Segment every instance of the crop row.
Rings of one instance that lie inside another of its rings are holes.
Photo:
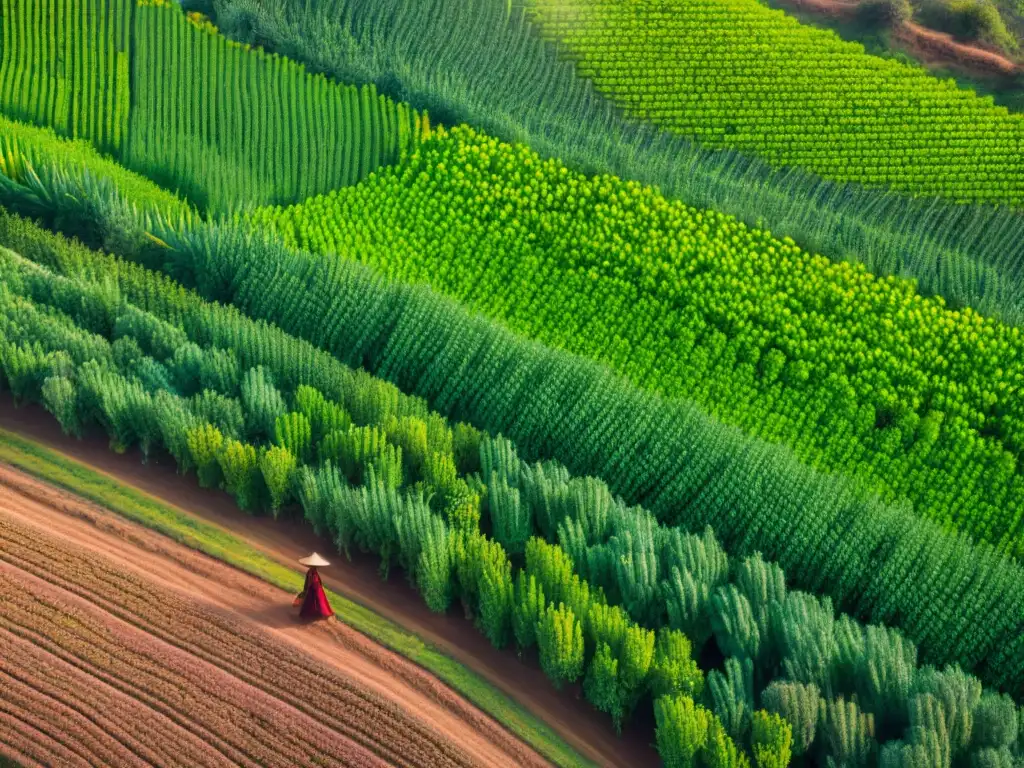
[[[258,420],[235,418],[233,427],[226,419],[222,428],[236,430],[230,436],[209,424],[187,430],[187,455],[205,483],[221,482],[241,500],[248,497],[261,472],[269,490],[278,471],[255,466],[256,449],[225,449],[229,443],[241,446],[237,433],[244,423],[268,423],[274,412],[274,450],[291,468],[314,459],[319,467],[295,471],[297,490],[307,518],[323,533],[330,533],[342,548],[358,546],[401,564],[435,610],[446,608],[454,590],[473,609],[489,638],[500,646],[512,636],[524,648],[539,644],[542,666],[554,680],[573,680],[583,675],[589,699],[618,719],[635,706],[638,682],[649,676],[654,692],[673,679],[692,695],[700,691],[700,679],[680,663],[689,656],[690,643],[665,625],[657,635],[630,621],[616,603],[629,604],[623,594],[644,589],[642,580],[619,579],[618,596],[573,574],[574,562],[562,549],[531,538],[536,510],[509,499],[532,496],[540,499],[536,508],[556,509],[560,497],[570,510],[577,488],[558,466],[548,465],[547,481],[532,492],[500,488],[509,485],[509,467],[519,468],[508,444],[484,440],[479,450],[479,467],[488,483],[470,476],[467,483],[483,495],[490,529],[505,551],[478,535],[463,535],[473,523],[461,505],[443,504],[443,518],[433,516],[422,495],[422,483],[435,483],[441,479],[426,447],[426,423],[422,428],[422,440],[410,443],[415,420],[383,430],[374,448],[368,449],[366,426],[348,427],[347,435],[361,434],[360,442],[332,439],[325,427],[343,425],[351,421],[342,405],[328,402],[308,387],[298,389],[292,399],[294,410],[288,412],[285,398],[262,376],[225,378],[224,392],[240,389],[245,411],[261,414]],[[712,635],[732,659],[726,673],[714,672],[708,677],[708,701],[722,720],[710,732],[727,734],[741,744],[759,743],[773,727],[766,714],[750,718],[755,698],[773,703],[795,721],[796,711],[786,709],[785,683],[800,681],[804,695],[817,697],[818,685],[828,701],[822,735],[815,748],[828,749],[849,709],[839,697],[852,686],[835,665],[840,657],[849,661],[863,655],[864,663],[890,667],[896,679],[912,681],[911,695],[932,697],[947,685],[963,687],[969,711],[957,711],[959,716],[1000,721],[1016,717],[1012,702],[985,694],[983,706],[980,685],[956,671],[917,673],[911,646],[897,634],[870,630],[865,634],[848,618],[835,623],[831,605],[802,594],[775,590],[757,605],[772,618],[771,635],[762,617],[761,630],[733,619],[730,612],[755,599],[748,582],[746,597],[718,580],[729,568],[712,537],[702,550],[720,565],[710,571],[677,560],[677,578],[694,580],[699,594],[717,599],[699,601],[687,627],[693,635]],[[99,402],[118,445],[130,437],[123,424],[144,422],[143,401],[128,409],[117,403],[117,390],[125,391],[128,382],[112,374],[100,388],[87,377],[64,374],[61,378],[78,381],[80,403]],[[884,687],[874,694],[886,701],[870,713],[854,714],[864,722],[861,747],[877,749],[873,723],[877,715],[881,734],[898,735],[904,716],[914,723],[912,709],[902,709],[907,702]],[[803,611],[816,615],[816,625],[829,636],[846,637],[846,642],[824,656],[816,645],[798,640]],[[142,273],[120,266],[121,285],[147,297],[154,306],[161,303],[160,293],[176,293],[144,288]],[[660,698],[656,708],[663,724],[699,712],[670,704],[676,697]],[[51,292],[66,309],[95,305],[77,296],[73,285],[56,281],[64,287]],[[737,567],[737,572],[768,573],[771,583],[785,582],[779,569],[754,558]],[[665,529],[678,552],[701,550],[701,540]],[[601,499],[612,499],[606,488],[603,496],[580,498],[578,513],[601,515]],[[136,320],[132,325],[115,321],[112,325],[140,341],[154,336]],[[205,368],[226,370],[216,350],[209,350],[207,367],[200,362],[199,379],[212,382],[213,375],[201,373]],[[506,553],[525,553],[526,569],[514,581]],[[766,658],[750,652],[747,638],[765,632]],[[64,257],[86,278],[99,281],[99,275],[83,265],[83,255]],[[168,369],[164,381],[179,381],[175,369],[181,364],[169,351],[161,356]],[[58,417],[74,410],[61,407],[59,398],[43,393],[45,403]],[[30,286],[40,274],[24,272],[26,291],[41,297],[46,291],[41,285]],[[644,562],[656,553],[633,548],[633,554],[618,561]],[[949,748],[958,752],[989,747],[963,740]],[[804,735],[803,750],[816,743],[805,722],[798,721]],[[491,458],[495,452],[513,457],[499,468]],[[771,687],[775,664],[788,671]],[[234,347],[254,354],[254,338]],[[415,475],[405,477],[405,461],[394,457],[408,456]],[[581,525],[584,517],[553,521],[555,528],[570,522]],[[473,461],[464,451],[451,468]],[[679,644],[677,662],[667,666],[674,644]],[[893,754],[904,748],[898,741],[884,747]],[[447,553],[437,543],[447,539],[454,549]],[[91,313],[75,308],[74,314],[99,320]],[[287,490],[283,484],[276,503],[285,502]],[[444,500],[451,480],[439,486]],[[859,635],[867,646],[849,645]],[[764,661],[774,652],[781,655],[774,663]],[[395,450],[393,457],[385,445],[390,439]],[[825,671],[825,678],[817,677],[811,668]],[[275,373],[286,363],[279,356]],[[46,261],[61,261],[52,252]],[[615,670],[639,669],[626,675]]]
[[[1020,329],[919,294],[910,280],[873,277],[864,267],[807,253],[787,238],[669,200],[653,190],[606,176],[585,177],[520,145],[506,145],[464,128],[438,131],[402,164],[387,168],[359,184],[291,207],[259,209],[252,221],[280,232],[285,242],[334,259],[358,260],[387,275],[411,283],[423,282],[527,336],[607,364],[640,387],[673,398],[684,397],[747,434],[788,445],[808,465],[866,480],[888,502],[909,498],[918,514],[1017,556],[1024,554],[1024,482],[1019,465],[1024,439],[1024,336]]]
[[[4,606],[0,627],[48,651],[52,655],[147,705],[217,750],[234,763],[247,766],[266,765],[292,766],[325,757],[345,762],[357,760],[369,765],[385,765],[373,754],[273,698],[258,694],[251,686],[127,626],[104,613],[87,608],[81,601],[60,596],[54,588],[0,573],[0,589]]]
[[[51,126],[66,136],[89,139],[104,151],[117,152],[127,141],[129,102],[129,36],[134,0],[101,1],[97,0],[5,0],[0,7],[2,42],[0,65],[0,109],[12,116]]]
[[[592,78],[598,88],[632,114],[694,138],[705,145],[758,153],[774,166],[803,166],[826,178],[892,188],[915,195],[943,195],[958,202],[981,201],[1024,206],[1024,118],[956,86],[894,60],[868,56],[861,45],[842,41],[835,33],[800,24],[795,18],[751,0],[675,0],[657,5],[609,0],[598,1],[528,0],[531,16],[545,35],[561,42],[577,62],[582,75]]]
[[[303,713],[381,757],[390,764],[421,765],[469,765],[469,760],[460,749],[416,720],[392,702],[353,683],[286,644],[281,643],[222,612],[186,600],[98,559],[52,540],[41,541],[37,531],[28,531],[10,522],[0,521],[0,553],[3,559],[30,573],[74,594],[117,617]],[[59,569],[53,566],[54,559],[59,560]]]
[[[288,201],[358,181],[382,164],[392,162],[411,147],[427,127],[427,116],[378,94],[373,84],[360,88],[337,85],[281,57],[268,55],[229,42],[223,37],[186,19],[176,5],[143,5],[135,11],[134,32],[135,58],[129,145],[123,161],[130,167],[189,193],[192,198],[217,211],[257,201]]]
[[[8,716],[31,721],[33,726],[67,748],[93,756],[91,760],[110,765],[144,761],[151,765],[168,766],[184,759],[193,765],[230,766],[231,762],[222,754],[204,744],[201,739],[161,717],[154,717],[151,709],[134,698],[107,685],[99,684],[88,673],[62,661],[8,632],[1,632],[0,646],[3,650],[0,674],[4,681],[4,696],[0,703]]]
[[[208,27],[187,18],[176,4],[89,0],[30,0],[6,3],[0,20],[5,38],[0,72],[0,109],[12,116],[51,126],[64,135],[87,138],[131,167],[187,194],[204,207],[220,212],[245,204],[295,200],[354,182],[384,163],[393,162],[430,129],[426,115],[378,94],[372,83],[361,88],[335,84],[286,59],[232,43]]]

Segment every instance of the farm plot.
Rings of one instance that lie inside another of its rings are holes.
[[[414,666],[338,624],[304,626],[291,623],[286,594],[5,467],[0,468],[0,676],[4,693],[0,706],[0,738],[25,762],[85,764],[222,765],[425,765],[542,764],[538,758],[494,723]],[[289,638],[302,641],[301,651]]]

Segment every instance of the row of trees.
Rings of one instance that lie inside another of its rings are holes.
[[[278,511],[298,499],[304,516],[344,552],[357,548],[380,555],[382,573],[399,564],[432,610],[444,612],[457,595],[495,646],[504,648],[514,637],[521,651],[536,647],[542,668],[557,686],[585,679],[584,692],[619,725],[643,697],[685,697],[699,693],[703,682],[684,634],[667,629],[658,635],[637,626],[571,573],[571,563],[560,549],[533,538],[525,569],[515,568],[504,548],[479,530],[479,503],[457,467],[479,453],[479,433],[464,425],[454,429],[413,398],[380,396],[394,388],[369,378],[349,376],[351,410],[304,382],[286,395],[274,382],[297,374],[301,344],[278,334],[275,348],[251,336],[247,351],[272,367],[242,368],[233,350],[198,346],[199,330],[258,325],[223,307],[204,304],[157,275],[127,265],[119,275],[111,258],[71,247],[4,215],[5,232],[34,240],[34,254],[64,265],[86,266],[79,280],[63,277],[7,251],[0,253],[0,372],[18,401],[40,401],[72,435],[98,424],[108,433],[114,451],[139,446],[145,457],[166,449],[182,471],[195,471],[201,485],[226,489],[245,509]],[[668,757],[683,748],[670,712],[659,713],[659,747]],[[176,326],[130,302],[136,289],[169,316],[185,302],[191,309]],[[729,739],[722,742],[737,765],[749,764]],[[778,746],[783,765],[788,758],[788,730]],[[359,410],[360,401],[377,407]]]
[[[39,173],[25,185],[7,185],[0,190],[5,200],[46,199],[46,210],[60,226],[90,233],[130,259],[157,265],[195,287],[207,298],[234,302],[237,314],[267,319],[345,362],[370,369],[426,399],[441,413],[511,437],[524,458],[554,457],[578,474],[605,478],[613,492],[650,510],[660,521],[698,531],[709,523],[727,550],[740,558],[758,550],[784,567],[792,587],[831,597],[836,609],[901,629],[918,644],[921,661],[939,665],[956,662],[988,683],[1020,695],[1024,653],[1024,576],[1016,566],[959,536],[947,534],[905,509],[884,504],[842,478],[825,476],[799,464],[785,449],[750,440],[681,403],[667,403],[637,391],[592,363],[532,344],[426,290],[384,282],[357,264],[315,258],[289,249],[238,224],[194,224],[151,221],[105,187],[88,186],[88,175]],[[256,336],[242,327],[224,335],[220,345],[247,356]],[[329,380],[315,386],[331,399],[344,403]],[[328,371],[332,355],[316,352]],[[262,364],[247,357],[246,368]]]
[[[646,511],[627,507],[595,478],[573,478],[557,463],[526,465],[508,440],[490,438],[463,424],[455,427],[387,384],[352,372],[280,331],[244,318],[232,308],[207,304],[161,276],[51,237],[23,221],[4,215],[0,240],[77,279],[59,276],[8,253],[3,260],[4,376],[17,397],[41,400],[71,433],[99,422],[119,451],[137,443],[146,454],[162,446],[206,485],[226,488],[244,508],[278,510],[296,498],[313,527],[347,552],[355,548],[379,554],[383,573],[398,563],[433,610],[443,611],[457,597],[496,647],[536,648],[543,668],[556,684],[582,681],[587,698],[619,724],[648,696],[654,700],[662,755],[673,764],[743,765],[748,750],[757,765],[785,765],[792,754],[817,754],[850,764],[879,752],[915,756],[918,743],[937,744],[957,765],[986,750],[1012,759],[1017,733],[1017,707],[958,670],[917,669],[915,648],[896,632],[834,617],[829,601],[787,590],[782,570],[757,556],[734,567],[709,530],[699,537],[658,525]],[[705,682],[691,655],[712,635],[727,658],[724,671],[712,671]],[[936,707],[929,695],[942,704],[941,722],[918,723],[915,707]],[[940,725],[963,722],[969,734],[955,741]],[[335,401],[307,382],[337,381]],[[233,340],[236,346],[199,346],[214,339]],[[292,382],[292,391],[278,389],[277,380]],[[674,584],[657,581],[669,570]],[[563,544],[546,543],[535,531]]]
[[[235,40],[259,43],[345,83],[376,83],[381,92],[407,100],[449,125],[467,123],[505,141],[525,142],[544,156],[555,157],[577,169],[610,174],[658,187],[666,196],[735,216],[748,224],[791,236],[809,251],[862,262],[875,274],[913,275],[925,291],[942,295],[953,302],[1020,320],[1024,306],[1024,282],[1017,279],[1024,264],[1024,220],[1010,209],[909,198],[855,185],[829,182],[792,167],[773,172],[757,155],[707,149],[680,135],[622,115],[565,56],[565,45],[546,41],[532,29],[522,4],[496,0],[320,0],[298,3],[287,0],[218,0],[213,5],[222,32]],[[184,4],[210,12],[208,0],[185,0]],[[929,129],[917,126],[918,136]]]
[[[437,132],[403,162],[354,187],[337,190],[290,207],[261,209],[252,220],[279,232],[286,243],[332,258],[355,259],[410,282],[424,282],[540,341],[603,362],[645,389],[694,400],[716,417],[766,441],[787,443],[805,463],[865,479],[889,500],[907,497],[921,515],[990,543],[1016,557],[1024,553],[1024,477],[1018,467],[1024,440],[1024,337],[1020,329],[920,294],[911,280],[874,278],[860,265],[830,261],[798,248],[793,242],[710,211],[694,210],[655,191],[608,176],[586,177],[521,145],[506,145],[464,126]]]

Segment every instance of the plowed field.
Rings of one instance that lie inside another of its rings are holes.
[[[291,595],[9,467],[0,464],[0,752],[24,765],[309,766],[359,765],[446,766],[546,764],[531,750],[420,668],[337,622],[298,623],[290,607]]]

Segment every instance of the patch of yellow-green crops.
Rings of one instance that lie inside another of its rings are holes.
[[[267,208],[255,213],[256,221],[276,228],[290,244],[365,261],[390,276],[428,284],[534,338],[604,362],[648,390],[696,400],[717,417],[763,438],[791,445],[806,463],[864,479],[889,499],[910,498],[919,513],[1018,556],[1024,552],[1024,484],[1017,465],[1024,446],[1024,333],[968,310],[952,311],[939,299],[921,297],[908,280],[875,278],[861,266],[804,253],[793,243],[710,211],[695,210],[635,184],[607,176],[588,178],[535,155],[526,147],[505,145],[464,128],[438,131],[403,164],[372,175],[362,183],[287,209]]]
[[[867,55],[861,45],[845,42],[832,32],[809,27],[754,0],[669,0],[659,3],[618,0],[528,0],[531,15],[544,36],[556,40],[578,63],[579,71],[628,112],[714,147],[728,147],[760,155],[774,165],[799,165],[829,179],[879,185],[916,195],[940,195],[959,202],[978,201],[1024,206],[1024,117],[924,72],[894,61]]]
[[[2,62],[0,66],[0,107],[7,115],[54,127],[58,132],[73,138],[87,138],[104,151],[118,151],[125,142],[129,107],[129,34],[133,0],[1,0],[0,5],[0,26],[2,30]]]

